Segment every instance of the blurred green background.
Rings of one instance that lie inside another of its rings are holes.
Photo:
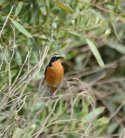
[[[124,129],[125,125],[125,43],[125,4],[124,0],[42,0],[10,0],[0,0],[0,106],[0,138],[99,138],[124,137],[125,133]],[[51,100],[49,97],[49,91],[44,80],[44,70],[51,56],[56,53],[67,56],[63,63],[65,70],[65,79],[61,90],[57,92],[55,98]]]

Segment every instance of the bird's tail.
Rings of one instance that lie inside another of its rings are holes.
[[[57,87],[51,87],[50,89],[51,93],[54,93],[57,89]]]

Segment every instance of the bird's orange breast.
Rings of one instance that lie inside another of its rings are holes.
[[[63,80],[64,78],[64,69],[62,65],[61,64],[60,60],[58,60],[52,63],[52,66],[51,66],[46,69],[46,73],[45,78],[47,82],[49,87],[52,88],[57,88]]]

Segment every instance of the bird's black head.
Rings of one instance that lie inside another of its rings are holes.
[[[49,65],[50,67],[53,62],[58,60],[59,59],[63,58],[61,55],[57,54],[56,54],[52,56],[49,63]]]

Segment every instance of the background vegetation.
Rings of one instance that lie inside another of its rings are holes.
[[[125,8],[124,0],[57,0],[24,0],[16,1],[0,0],[0,106],[0,138],[55,138],[59,137],[74,138],[99,138],[124,137],[125,133],[125,76]],[[56,53],[66,55],[66,59],[63,63],[65,70],[65,79],[61,90],[56,95],[52,101],[49,97],[49,91],[44,80],[44,70],[51,56]]]

